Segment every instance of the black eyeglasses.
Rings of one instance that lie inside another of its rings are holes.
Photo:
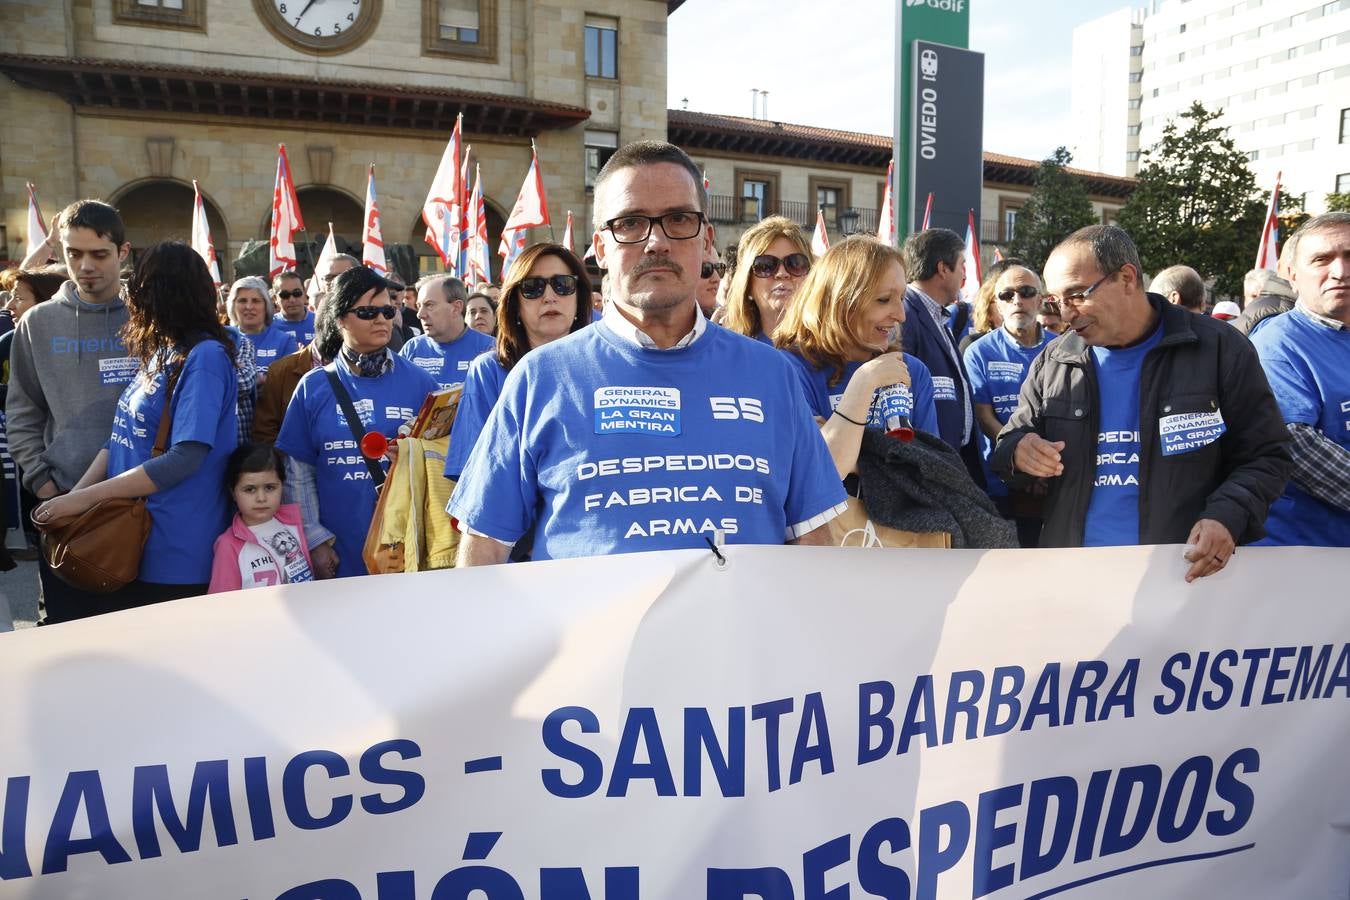
[[[1068,294],[1058,297],[1051,295],[1046,297],[1049,301],[1058,303],[1061,307],[1078,308],[1082,306],[1100,286],[1123,268],[1122,264],[1101,277],[1085,290]]]
[[[996,297],[1001,301],[1006,302],[1011,302],[1015,296],[1019,296],[1024,299],[1030,299],[1040,295],[1041,291],[1036,287],[1029,285],[1022,285],[1014,288],[1009,288],[999,292]]]
[[[348,311],[363,321],[371,321],[381,316],[388,320],[394,319],[398,314],[398,310],[392,305],[384,306],[364,306],[354,307]]]
[[[780,265],[786,270],[787,274],[793,277],[801,277],[807,274],[811,267],[811,261],[805,254],[795,253],[782,258],[769,254],[763,254],[756,257],[751,264],[751,271],[754,276],[762,278],[771,278],[778,272]]]
[[[299,298],[305,296],[304,290],[299,289],[291,291],[289,290],[284,290],[278,291],[276,296],[282,301],[294,298]]]
[[[526,299],[534,300],[543,297],[546,287],[551,286],[555,294],[560,297],[573,295],[577,291],[578,279],[575,275],[564,275],[560,274],[548,277],[537,276],[524,278],[519,283],[521,296]]]
[[[715,263],[705,262],[701,264],[700,277],[706,279],[712,276],[715,271],[719,278],[724,276],[727,267],[725,263],[719,262]]]
[[[638,243],[648,240],[654,225],[659,223],[664,234],[670,240],[684,240],[696,237],[700,234],[705,220],[702,212],[692,211],[675,211],[660,216],[628,215],[608,220],[602,230],[609,230],[618,243]]]

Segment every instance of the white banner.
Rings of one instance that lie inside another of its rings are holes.
[[[729,547],[724,569],[704,550],[323,582],[208,597],[0,637],[0,898],[208,898],[212,900],[689,900],[897,898],[1339,898],[1350,890],[1350,551],[1243,548],[1225,572],[1186,586],[1180,547],[995,552]]]

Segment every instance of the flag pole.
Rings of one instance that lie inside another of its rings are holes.
[[[531,137],[532,160],[535,164],[537,173],[542,185],[542,171],[538,166],[537,148],[534,139]],[[551,243],[557,243],[551,216],[549,216],[549,234]]]

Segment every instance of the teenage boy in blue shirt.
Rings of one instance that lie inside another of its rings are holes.
[[[828,521],[843,511],[846,495],[787,361],[776,350],[706,322],[695,301],[701,263],[714,242],[699,170],[683,151],[665,142],[647,141],[626,145],[611,158],[595,182],[595,252],[610,286],[603,320],[530,353],[508,374],[501,397],[467,463],[449,509],[464,529],[457,565],[503,563],[513,543],[534,526],[534,559],[701,547],[719,531],[729,543],[825,543]]]

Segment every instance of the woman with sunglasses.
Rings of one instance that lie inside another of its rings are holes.
[[[144,548],[137,580],[114,593],[99,595],[82,593],[78,608],[57,606],[49,593],[46,622],[51,623],[207,593],[212,563],[214,538],[229,522],[228,502],[223,483],[225,468],[237,442],[236,375],[230,338],[215,316],[216,292],[203,258],[184,242],[161,242],[142,252],[125,290],[129,317],[121,333],[129,354],[141,363],[135,377],[119,399],[108,442],[70,493],[46,501],[33,513],[39,522],[79,515],[103,499],[146,497],[152,527]],[[160,421],[171,414],[165,452],[154,455]]]
[[[415,416],[428,394],[438,389],[434,379],[414,363],[392,352],[388,345],[400,311],[389,296],[389,282],[365,266],[356,266],[339,274],[329,290],[316,339],[321,357],[334,360],[303,375],[287,408],[276,444],[287,456],[286,501],[299,504],[316,579],[368,574],[362,558],[363,543],[373,516],[378,491],[369,464],[388,469],[385,459],[363,456],[363,437],[375,433],[392,442],[400,427]],[[346,398],[361,420],[354,428],[340,411]],[[345,398],[331,384],[334,376]]]
[[[572,252],[558,244],[542,243],[528,246],[514,261],[503,280],[495,351],[482,354],[470,364],[452,431],[444,471],[446,477],[457,481],[482,430],[499,397],[507,374],[528,352],[577,331],[591,323],[592,290],[585,268]]]
[[[1001,317],[1001,325],[965,350],[964,359],[972,392],[974,417],[977,423],[987,491],[1002,515],[1017,522],[1021,546],[1036,546],[1040,528],[1039,497],[1010,495],[1007,486],[992,471],[989,462],[997,435],[1017,408],[1020,391],[1032,362],[1056,335],[1040,325],[1037,318],[1043,299],[1040,277],[1017,260],[993,277],[993,295]]]
[[[795,365],[808,406],[822,423],[821,431],[842,480],[856,471],[863,427],[884,427],[878,391],[899,383],[907,388],[894,410],[909,418],[913,428],[935,435],[938,427],[931,376],[922,361],[898,350],[899,330],[904,321],[905,274],[900,253],[870,236],[852,236],[830,248],[816,263],[775,334],[775,343]]]
[[[754,225],[741,236],[736,253],[737,263],[726,292],[726,311],[721,324],[734,331],[770,344],[775,329],[792,303],[803,279],[811,269],[811,250],[806,236],[795,222],[781,216],[771,216]]]

